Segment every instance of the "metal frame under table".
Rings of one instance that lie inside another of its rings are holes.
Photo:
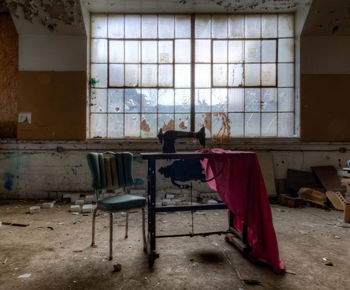
[[[247,226],[243,223],[242,232],[237,230],[234,226],[234,215],[230,210],[229,215],[229,225],[228,230],[224,231],[197,233],[180,234],[156,235],[156,212],[163,212],[187,211],[204,210],[208,210],[227,209],[226,204],[202,205],[170,206],[164,207],[156,207],[156,160],[170,160],[179,159],[183,160],[188,159],[198,159],[202,160],[211,156],[211,154],[196,152],[182,152],[180,153],[141,153],[141,157],[148,162],[148,229],[147,250],[149,257],[149,265],[153,267],[154,261],[160,256],[156,252],[156,238],[182,237],[185,236],[206,236],[214,234],[226,234],[226,240],[236,246],[243,254],[245,256],[250,252],[251,248],[248,243],[247,234]]]

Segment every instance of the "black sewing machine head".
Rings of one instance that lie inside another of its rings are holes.
[[[174,153],[176,152],[175,147],[175,140],[179,138],[197,138],[202,146],[205,147],[205,128],[203,127],[197,132],[189,132],[170,130],[163,133],[162,129],[159,130],[159,132],[158,137],[161,143],[163,143],[163,153]]]

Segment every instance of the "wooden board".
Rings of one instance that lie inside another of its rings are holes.
[[[337,174],[337,169],[333,166],[320,166],[316,167],[311,167],[312,171],[314,172],[318,179],[326,190],[333,191],[342,191],[343,189],[341,185],[341,181]]]
[[[271,152],[256,152],[260,166],[262,173],[264,181],[268,196],[270,197],[275,196],[277,196],[276,189],[275,181],[274,168],[273,157]]]
[[[313,189],[309,188],[301,188],[299,191],[299,196],[304,200],[318,205],[325,208],[327,207],[326,205],[327,197],[324,193],[318,190]]]
[[[346,202],[345,199],[340,192],[328,191],[327,190],[326,195],[327,197],[334,207],[335,209],[343,211],[345,207]]]
[[[31,112],[31,122],[26,121],[18,124],[18,139],[58,140],[84,140],[86,136],[86,71],[70,71],[66,72],[50,71],[21,71],[19,74],[19,86],[18,112]]]
[[[301,74],[300,97],[300,138],[304,141],[350,141],[350,129],[349,131],[350,117],[349,111],[350,105],[350,74]]]

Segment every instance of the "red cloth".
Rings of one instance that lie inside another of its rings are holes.
[[[235,224],[239,230],[240,226],[241,221],[246,224],[248,228],[248,241],[252,248],[249,257],[254,260],[264,262],[272,266],[274,272],[279,273],[285,269],[284,263],[279,258],[278,246],[272,220],[272,216],[264,182],[256,154],[252,152],[244,152],[225,150],[217,148],[213,149],[204,149],[200,152],[213,155],[201,161],[202,165],[206,172],[206,177],[208,180],[215,177],[213,180],[208,182],[209,186],[214,190],[218,192],[223,202],[236,217]]]

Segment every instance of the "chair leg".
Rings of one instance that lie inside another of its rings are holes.
[[[125,239],[129,238],[128,237],[128,215],[129,215],[127,211],[126,214],[126,218],[125,233]]]
[[[113,213],[110,213],[110,233],[109,254],[109,260],[112,260],[113,258]]]
[[[146,240],[145,227],[145,209],[143,206],[142,211],[142,223],[143,239],[143,249],[145,253],[147,250]]]
[[[95,224],[96,216],[98,208],[96,207],[93,212],[92,228],[92,240],[91,247],[96,247],[95,240]]]

